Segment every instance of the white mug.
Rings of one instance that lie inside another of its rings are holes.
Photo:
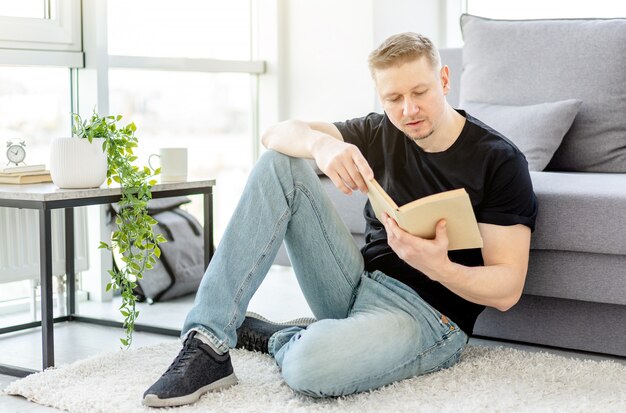
[[[158,169],[152,165],[152,157],[158,157],[161,170],[160,175],[160,180],[162,183],[183,182],[187,180],[187,148],[159,148],[159,154],[151,154],[148,159],[149,166],[154,170]]]

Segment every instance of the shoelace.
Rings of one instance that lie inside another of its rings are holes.
[[[195,354],[199,351],[198,345],[193,341],[189,338],[189,342],[185,342],[183,348],[179,354],[168,368],[163,375],[165,375],[171,372],[174,373],[180,373],[182,369],[188,365],[186,362]]]

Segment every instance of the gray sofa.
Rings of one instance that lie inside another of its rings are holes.
[[[626,20],[576,20],[502,21],[465,16],[461,20],[465,42],[463,49],[441,50],[442,62],[450,68],[452,87],[448,100],[452,106],[462,108],[509,136],[529,157],[532,180],[539,204],[537,227],[533,235],[528,274],[523,296],[517,305],[505,312],[487,308],[479,318],[473,333],[479,336],[594,352],[626,356],[626,69]],[[337,190],[326,177],[320,178],[359,245],[363,243],[364,220],[361,212],[366,199],[360,192],[347,197]],[[548,102],[566,102],[567,109],[536,106]],[[277,263],[288,263],[284,253],[277,258]],[[531,125],[543,125],[533,131]]]

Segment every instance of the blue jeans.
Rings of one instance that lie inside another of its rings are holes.
[[[468,338],[455,324],[426,303],[417,293],[402,283],[378,271],[365,272],[362,255],[315,174],[306,161],[269,151],[261,157],[250,176],[239,203],[203,279],[182,330],[184,336],[191,328],[205,334],[219,350],[226,351],[236,345],[236,330],[243,322],[248,303],[268,272],[278,250],[284,239],[300,287],[317,321],[305,329],[293,327],[282,330],[270,337],[269,350],[281,369],[284,380],[292,388],[307,395],[319,397],[344,395],[370,390],[399,380],[449,367],[457,362]]]

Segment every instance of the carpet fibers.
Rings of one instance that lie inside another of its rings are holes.
[[[534,353],[504,348],[468,347],[460,363],[449,369],[396,383],[371,392],[346,397],[318,400],[297,394],[285,385],[273,360],[268,356],[241,350],[231,350],[233,362],[240,384],[217,393],[206,394],[195,404],[178,408],[152,410],[141,405],[142,392],[158,378],[181,348],[177,342],[155,346],[97,356],[68,365],[44,371],[13,382],[5,390],[5,394],[20,395],[34,402],[73,412],[107,413],[160,412],[170,411],[193,412],[434,412],[531,412],[535,413],[548,412],[626,412],[626,366],[612,361],[585,361],[544,353]]]

